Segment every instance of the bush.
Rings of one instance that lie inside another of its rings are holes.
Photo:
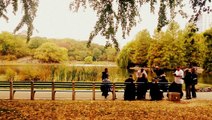
[[[44,62],[50,62],[57,63],[62,62],[68,60],[68,50],[65,48],[60,47],[53,43],[48,42],[43,44],[37,49],[36,50],[34,56],[34,58],[38,59]]]
[[[91,56],[87,56],[84,60],[85,64],[92,64],[93,60],[93,57]]]
[[[9,82],[9,80],[14,80],[15,76],[16,76],[16,72],[13,70],[9,68],[9,69],[6,70],[6,78]]]

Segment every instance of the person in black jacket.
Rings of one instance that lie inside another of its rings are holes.
[[[104,68],[106,69],[102,72],[102,82],[105,78],[106,79],[109,77],[108,68]]]
[[[146,97],[146,93],[148,89],[148,81],[146,77],[145,78],[145,74],[142,74],[142,77],[138,77],[137,82],[137,99],[139,100],[147,98]]]
[[[196,95],[196,91],[195,86],[198,82],[198,78],[197,80],[198,77],[195,71],[195,68],[192,68],[191,71],[192,83],[191,90],[193,99],[194,98],[198,97]]]
[[[192,82],[192,78],[191,74],[190,69],[186,69],[188,70],[185,70],[185,75],[184,79],[186,91],[186,99],[191,99],[191,90]]]
[[[158,79],[153,79],[153,81],[150,85],[150,94],[151,100],[162,100],[163,98],[163,93],[160,89],[158,83]]]
[[[136,91],[134,81],[132,77],[132,75],[130,75],[128,79],[125,80],[125,87],[124,96],[124,100],[135,100],[135,89]]]

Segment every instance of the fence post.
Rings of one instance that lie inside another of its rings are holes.
[[[113,83],[112,96],[112,100],[115,100],[116,98],[115,87],[115,83]]]
[[[55,91],[56,93],[55,88],[55,84],[53,80],[52,85],[52,100],[55,100]]]
[[[14,81],[10,80],[10,100],[13,100],[14,99],[13,88],[13,82]]]
[[[72,81],[72,100],[75,100],[75,83],[76,82]]]
[[[35,82],[31,81],[31,100],[34,100],[34,96],[35,92],[34,91],[34,83]]]
[[[93,92],[93,100],[95,100],[95,82],[93,82],[93,90],[92,88]]]

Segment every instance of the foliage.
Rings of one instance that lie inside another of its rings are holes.
[[[36,37],[35,38],[31,38],[30,42],[28,44],[28,48],[32,49],[36,49],[43,44],[43,43],[48,42],[46,38],[42,38]]]
[[[106,56],[106,60],[109,61],[115,61],[117,52],[114,48],[110,47],[107,47],[105,50],[105,52],[106,53],[102,54]]]
[[[9,82],[9,80],[14,80],[15,76],[16,76],[16,72],[13,70],[9,68],[9,69],[6,70],[6,78]]]
[[[34,55],[34,57],[44,62],[57,62],[55,63],[66,61],[68,58],[68,50],[65,48],[60,47],[53,43],[48,42],[43,44],[36,50],[36,51]]]
[[[30,39],[30,36],[32,36],[34,28],[33,23],[35,16],[36,18],[37,7],[38,9],[38,4],[39,0],[20,0],[20,4],[22,5],[22,8],[24,12],[24,14],[20,22],[16,27],[14,31],[15,32],[17,32],[19,30],[25,25],[27,26],[27,43]],[[19,0],[1,0],[0,3],[0,17],[2,17],[6,19],[7,20],[9,19],[6,15],[8,7],[11,4],[13,7],[13,13],[15,14],[18,10],[19,6],[18,5]]]
[[[84,61],[85,57],[88,56],[92,56],[94,61],[115,61],[116,55],[116,51],[115,49],[110,47],[106,48],[104,46],[96,44],[91,44],[91,47],[89,48],[86,47],[86,42],[84,41],[77,41],[73,39],[50,39],[39,37],[33,37],[27,45],[25,42],[25,37],[21,35],[13,35],[9,33],[3,31],[0,35],[0,59],[3,60],[14,60],[28,56],[32,56],[36,54],[37,49],[41,47],[41,45],[47,42],[55,43],[55,44],[61,48],[67,49],[68,59],[72,61],[76,60],[79,61]],[[53,61],[44,61],[47,62],[55,62]]]
[[[120,52],[117,58],[118,67],[127,68],[127,66],[133,65],[147,66],[147,62],[149,67],[153,67],[157,65],[163,67],[163,68],[172,69],[176,67],[177,66],[202,66],[205,59],[206,54],[206,48],[205,39],[202,33],[198,33],[196,32],[197,30],[195,25],[193,24],[188,24],[186,28],[182,30],[180,29],[178,24],[176,22],[172,21],[168,26],[167,30],[164,33],[163,31],[157,32],[156,30],[152,39],[148,32],[149,31],[144,30],[138,33],[134,40],[133,40],[124,47]]]
[[[88,5],[90,7],[97,13],[98,19],[95,26],[93,31],[90,34],[89,40],[88,44],[90,44],[93,38],[100,33],[101,35],[105,36],[106,39],[111,39],[117,49],[118,49],[118,43],[115,37],[119,27],[121,25],[123,38],[125,38],[125,35],[130,33],[132,27],[136,26],[137,22],[140,21],[140,13],[145,12],[140,10],[144,5],[149,4],[151,10],[149,11],[154,14],[157,9],[155,9],[157,3],[160,3],[160,7],[158,13],[158,21],[157,30],[161,31],[161,28],[165,26],[169,22],[173,20],[177,13],[179,13],[183,17],[187,17],[186,11],[183,11],[182,8],[185,7],[185,0],[116,0],[118,1],[112,0],[106,0],[102,1],[94,0],[91,1],[87,0],[75,0],[71,3],[70,8],[76,11],[78,11],[80,7],[84,7],[85,9]],[[206,5],[212,0],[205,0],[201,1],[197,0],[189,0],[189,2],[188,3],[193,10],[194,15],[190,18],[190,22],[197,21],[198,16],[203,12],[210,12],[211,8]],[[167,14],[165,13],[169,13],[171,16],[170,19],[167,19]],[[169,11],[165,8],[169,8],[170,12]]]
[[[193,24],[188,24],[184,31],[184,41],[183,39],[184,43],[183,46],[185,53],[185,61],[188,65],[189,66],[202,66],[203,62],[205,58],[205,54],[206,46],[204,42],[204,36],[202,34],[198,34],[197,31],[197,27]]]
[[[6,32],[2,32],[0,35],[0,55],[3,56],[12,56],[10,57],[5,57],[8,58],[9,61],[10,59],[11,58],[15,56],[15,58],[14,59],[22,57],[29,55],[29,49],[25,46],[27,46],[23,39],[17,36],[15,36],[11,34]]]
[[[70,3],[70,8],[76,11],[81,7],[85,8],[88,6],[92,8],[96,12],[98,19],[95,26],[93,31],[90,34],[88,44],[89,46],[94,37],[100,33],[102,35],[107,39],[111,39],[114,44],[116,49],[119,50],[118,46],[118,42],[115,37],[120,25],[122,29],[123,39],[125,36],[125,34],[129,34],[132,28],[132,27],[136,26],[137,22],[140,21],[140,12],[140,8],[144,5],[149,3],[151,11],[149,12],[154,13],[156,9],[155,8],[157,2],[160,2],[160,7],[158,12],[159,16],[158,21],[158,30],[159,30],[170,21],[173,20],[177,13],[181,14],[183,17],[187,17],[186,11],[181,10],[183,9],[185,0],[115,0],[101,0],[103,1],[95,0],[75,0]],[[25,24],[27,27],[27,42],[32,34],[34,29],[33,22],[37,11],[39,0],[0,0],[0,17],[1,17],[7,20],[9,19],[6,14],[9,8],[8,6],[12,4],[13,11],[15,14],[18,10],[19,6],[18,1],[23,6],[24,14],[20,22],[17,26],[14,31],[15,32],[21,29]],[[190,22],[197,21],[199,15],[203,12],[210,12],[212,8],[208,7],[212,0],[189,0],[189,4],[193,11],[194,15],[190,18]],[[166,6],[170,9],[170,13],[171,17],[168,21],[165,13],[167,13]]]
[[[153,42],[151,37],[148,31],[147,30],[143,30],[139,32],[138,32],[135,38],[122,49],[117,57],[117,62],[119,67],[123,68],[127,68],[128,67],[132,65],[130,64],[135,64],[145,66],[147,65],[148,57],[147,59],[148,50],[150,46],[150,43]]]
[[[147,66],[147,62],[148,60],[147,56],[149,47],[150,47],[150,43],[152,42],[152,39],[148,31],[147,30],[143,30],[140,32],[138,32],[135,38],[132,42],[131,44],[133,44],[131,48],[131,56],[130,58],[133,63],[138,64],[143,66]]]
[[[85,64],[91,64],[93,61],[93,57],[91,56],[87,56],[84,60]]]
[[[204,33],[205,39],[206,37],[205,43],[207,47],[206,56],[204,61],[203,68],[204,68],[206,72],[208,72],[212,71],[212,56],[211,58],[212,54],[212,28],[210,28],[210,29],[205,31]]]
[[[212,116],[211,111],[212,113],[212,100],[196,100],[186,101],[184,100],[180,102],[160,101],[113,101],[107,100],[109,101],[89,101],[91,100],[85,101],[86,100],[81,101],[59,100],[54,101],[44,100],[36,100],[32,101],[26,100],[15,100],[11,101],[7,100],[0,100],[0,119],[20,119],[18,118],[27,119],[52,119],[56,120],[75,119],[80,119],[87,120],[92,119],[96,120],[101,119],[114,119],[118,120],[129,119],[141,119],[148,120],[152,119],[157,120],[167,120],[174,119],[183,120],[187,119],[198,120],[202,119],[206,120],[210,120]]]

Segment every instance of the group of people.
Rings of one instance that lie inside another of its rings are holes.
[[[175,92],[180,92],[181,97],[181,99],[183,95],[182,88],[183,83],[185,83],[186,97],[186,99],[191,99],[191,95],[194,98],[198,97],[196,95],[196,91],[195,86],[198,82],[197,77],[197,75],[195,71],[195,68],[188,68],[183,71],[180,67],[177,67],[177,69],[174,74],[175,78],[175,79],[174,83],[169,87],[171,88],[170,92],[175,91],[173,92],[177,91]]]
[[[124,95],[124,100],[133,100],[138,99],[136,100],[142,100],[146,99],[146,94],[148,89],[150,90],[150,94],[151,100],[161,100],[163,97],[163,92],[166,92],[167,90],[168,85],[168,81],[166,80],[164,71],[158,67],[157,66],[153,73],[156,73],[156,77],[151,81],[153,82],[148,82],[147,75],[146,71],[143,69],[138,70],[136,74],[137,81],[135,82],[133,81],[135,81],[132,77],[132,75],[130,75],[128,79],[125,80],[125,86],[126,84]],[[160,84],[157,83],[161,82],[160,83]],[[137,95],[137,98],[136,97]]]
[[[157,66],[156,66],[153,72],[155,73],[155,77],[153,78],[152,82],[148,82],[147,73],[144,69],[139,69],[136,73],[136,77],[137,81],[135,82],[132,75],[129,75],[129,79],[128,77],[125,81],[124,98],[124,100],[135,100],[135,99],[139,100],[146,99],[146,96],[147,90],[150,90],[150,96],[151,100],[162,100],[164,96],[163,97],[163,92],[179,92],[180,94],[181,99],[183,95],[182,87],[183,83],[185,83],[186,95],[186,99],[191,99],[191,97],[196,98],[196,91],[195,86],[197,83],[197,75],[195,72],[195,68],[188,68],[184,70],[183,70],[179,67],[177,67],[175,72],[173,73],[174,77],[174,82],[172,82],[169,87],[168,85],[168,81],[166,78],[165,72]],[[103,73],[102,71],[102,83],[101,88],[102,94],[106,99],[109,94],[108,93],[112,91],[109,78],[108,70],[106,67]]]

